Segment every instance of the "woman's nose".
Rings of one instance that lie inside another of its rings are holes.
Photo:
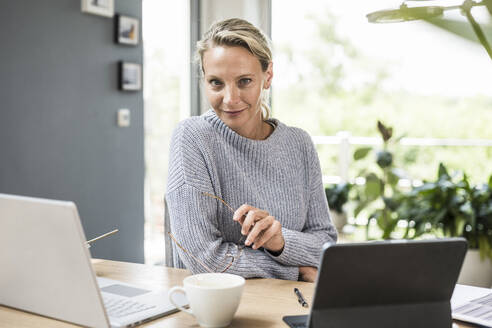
[[[226,87],[225,89],[225,93],[224,97],[223,102],[228,105],[232,105],[236,104],[240,102],[239,91],[236,87],[232,86],[233,87]]]

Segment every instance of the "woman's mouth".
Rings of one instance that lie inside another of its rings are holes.
[[[238,115],[246,109],[247,108],[242,108],[244,109],[236,110],[222,110],[222,112],[229,116],[233,117]]]

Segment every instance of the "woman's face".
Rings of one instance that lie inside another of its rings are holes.
[[[204,73],[204,79],[206,93],[208,100],[220,119],[232,129],[237,132],[246,131],[247,134],[256,129],[262,124],[261,113],[261,91],[270,87],[272,75],[273,76],[271,62],[266,72],[262,71],[260,62],[256,57],[243,47],[215,46],[204,52],[202,62]]]

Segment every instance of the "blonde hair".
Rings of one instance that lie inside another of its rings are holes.
[[[237,18],[233,18],[213,23],[202,39],[196,43],[196,60],[198,61],[202,71],[204,74],[203,63],[203,54],[212,47],[219,46],[239,46],[245,48],[259,60],[263,73],[267,70],[269,65],[272,60],[272,56],[269,39],[257,28],[246,20]],[[266,120],[270,118],[269,94],[269,90],[262,89],[260,106],[263,111],[263,119]]]

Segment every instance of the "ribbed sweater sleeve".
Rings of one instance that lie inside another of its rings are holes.
[[[321,178],[320,164],[313,144],[308,134],[299,129],[288,127],[276,120],[272,120],[277,127],[266,140],[255,140],[244,138],[233,131],[218,118],[212,110],[199,117],[194,117],[181,122],[175,130],[171,141],[168,183],[166,197],[170,218],[171,231],[181,245],[213,271],[220,271],[234,258],[234,262],[227,271],[247,278],[258,277],[298,280],[298,266],[317,266],[323,243],[336,241],[336,232],[331,223]],[[285,243],[284,251],[278,256],[273,256],[266,250],[254,250],[248,246],[238,253],[238,244],[242,238],[240,224],[232,220],[233,213],[218,201],[203,194],[210,193],[222,198],[235,209],[245,203],[267,211],[281,222]],[[175,266],[189,268],[193,273],[206,272],[205,268],[179,247],[173,244]]]
[[[304,139],[306,148],[309,171],[309,199],[306,223],[301,231],[292,230],[284,227],[282,231],[285,241],[284,251],[278,256],[271,256],[277,261],[286,265],[305,266],[309,266],[318,267],[323,243],[335,243],[337,239],[337,232],[335,228],[331,223],[331,219],[326,219],[329,214],[329,209],[322,181],[322,177],[319,159],[313,143],[309,136],[305,134]]]
[[[176,218],[172,223],[171,229],[173,234],[180,242],[185,249],[196,257],[211,270],[215,272],[221,272],[233,260],[228,254],[232,255],[235,259],[232,266],[227,271],[228,273],[237,274],[247,278],[259,277],[264,278],[277,278],[289,280],[298,280],[298,267],[286,266],[276,262],[263,252],[245,246],[241,252],[234,242],[226,242],[216,219],[217,203],[214,199],[205,199],[200,191],[190,185],[184,184],[166,196],[169,204],[182,203],[181,207],[170,207],[170,216]],[[184,264],[193,274],[207,272],[205,268],[183,251],[177,247],[180,258]]]

